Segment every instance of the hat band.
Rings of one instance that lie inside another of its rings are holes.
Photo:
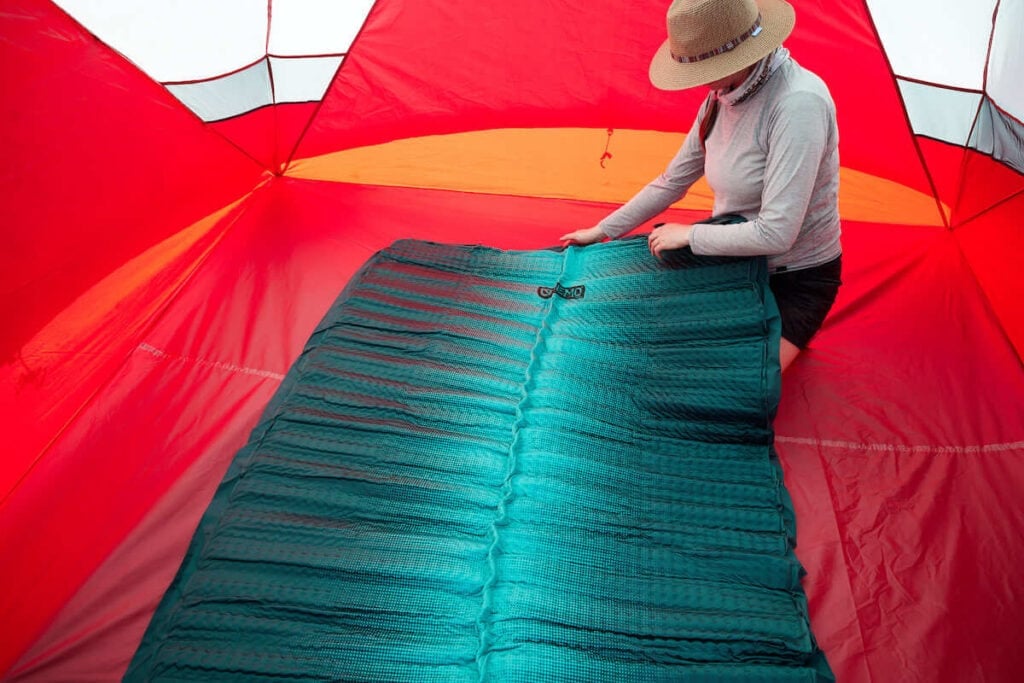
[[[729,51],[737,47],[747,39],[760,33],[761,29],[761,14],[759,13],[753,25],[744,33],[721,46],[710,51],[695,55],[690,56],[686,55],[678,55],[673,52],[670,53],[672,58],[679,63],[692,63],[702,61]]]

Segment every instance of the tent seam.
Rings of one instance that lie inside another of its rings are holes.
[[[194,366],[201,366],[238,374],[250,375],[282,381],[286,375],[274,371],[201,358],[171,354],[146,342],[141,342],[136,348],[141,351],[149,353],[155,357],[172,362],[184,363]]]
[[[206,83],[224,79],[230,76],[241,73],[254,67],[267,60],[269,55],[266,54],[253,61],[237,67],[228,71],[201,78],[167,81],[154,81],[164,86],[175,85],[192,85]]]
[[[792,436],[776,436],[777,442],[811,446],[821,448],[852,449],[870,451],[881,451],[901,453],[924,453],[965,455],[998,452],[1012,451],[1024,449],[1024,441],[1008,442],[967,446],[939,446],[878,443],[862,443],[845,441]]]
[[[173,81],[158,81],[162,85],[189,85],[205,83],[223,79],[228,76],[240,73],[255,66],[271,57],[278,59],[289,59],[300,60],[312,58],[322,58],[341,57],[345,56],[346,52],[293,55],[276,54],[265,50],[265,54],[259,58],[229,71],[218,73],[207,77]],[[317,100],[308,100],[312,102]]]

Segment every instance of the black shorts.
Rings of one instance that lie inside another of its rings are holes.
[[[802,350],[820,328],[833,304],[841,283],[841,256],[822,265],[791,271],[777,272],[769,276],[769,284],[779,308],[782,326],[781,336]]]

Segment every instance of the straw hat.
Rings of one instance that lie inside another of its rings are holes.
[[[664,90],[679,90],[719,80],[750,66],[778,47],[791,32],[795,23],[794,9],[784,0],[674,0],[667,12],[668,39],[656,53],[650,65],[649,76],[655,86]]]

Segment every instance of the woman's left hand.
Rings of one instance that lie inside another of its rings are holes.
[[[662,251],[682,248],[690,245],[690,236],[693,226],[679,223],[663,223],[653,229],[648,238],[649,248],[654,257],[660,258]]]

